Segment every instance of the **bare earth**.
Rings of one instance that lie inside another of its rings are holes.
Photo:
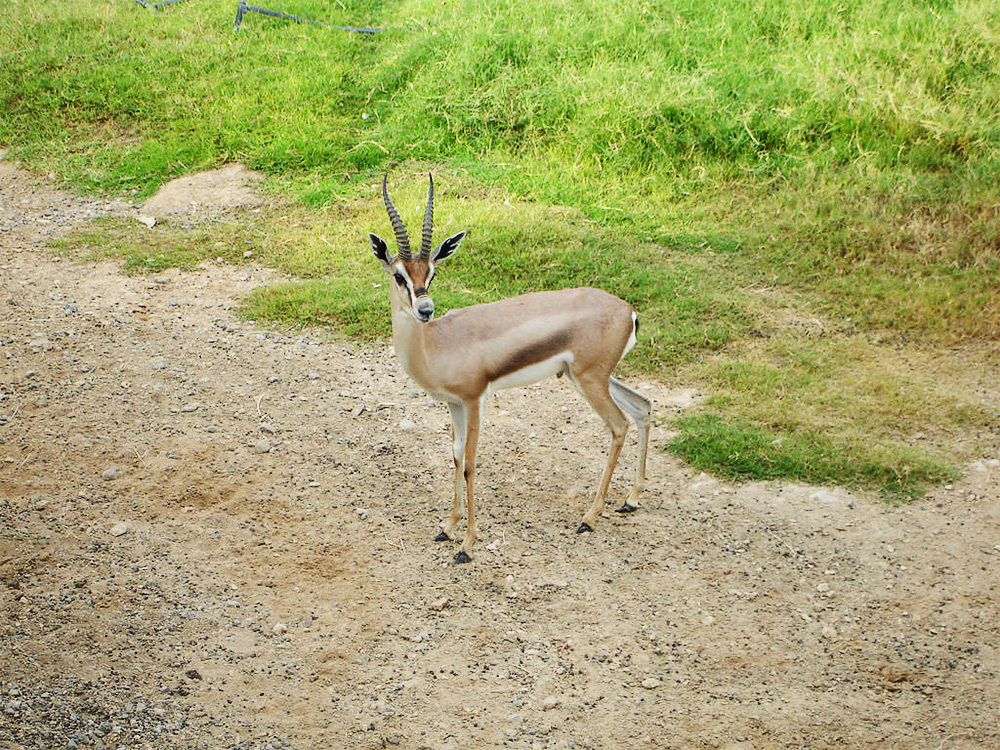
[[[561,379],[498,395],[489,405],[480,451],[480,541],[473,564],[452,565],[457,544],[432,542],[450,502],[451,468],[447,410],[429,401],[399,370],[389,350],[345,345],[321,331],[286,335],[237,320],[231,309],[243,293],[275,278],[269,270],[215,265],[198,272],[127,278],[111,264],[83,265],[55,259],[44,246],[52,237],[99,214],[138,215],[134,206],[68,197],[0,160],[0,748],[730,748],[1000,748],[1000,460],[986,455],[958,482],[919,504],[897,508],[838,489],[775,483],[728,485],[696,472],[655,450],[642,509],[629,516],[608,513],[592,534],[573,533],[599,479],[607,437],[577,394]],[[639,383],[656,402],[659,422],[697,395]],[[613,487],[616,502],[629,487],[633,441]]]

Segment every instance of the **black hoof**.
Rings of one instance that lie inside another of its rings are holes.
[[[615,512],[623,514],[636,512],[638,510],[638,506],[632,506],[625,502],[622,507],[618,508]]]
[[[593,531],[593,529],[587,522],[583,522],[578,528],[576,533],[580,534]]]
[[[449,541],[450,539],[446,533],[442,531],[434,538],[434,541],[439,542]]]
[[[462,550],[454,558],[454,562],[457,564],[463,564],[471,562],[472,558]]]

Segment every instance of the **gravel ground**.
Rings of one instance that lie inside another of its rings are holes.
[[[138,206],[70,197],[0,160],[0,748],[826,748],[988,748],[1000,746],[1000,576],[1000,459],[983,455],[957,483],[912,506],[888,509],[876,499],[837,489],[778,483],[731,485],[697,473],[658,450],[650,457],[649,488],[639,513],[606,516],[591,535],[573,533],[599,477],[606,437],[577,395],[560,380],[497,395],[489,404],[480,451],[480,540],[473,565],[453,566],[454,545],[431,542],[448,507],[451,478],[448,418],[400,373],[389,349],[350,346],[319,330],[288,335],[236,320],[231,308],[243,293],[276,277],[270,270],[210,264],[198,272],[124,278],[113,265],[59,261],[44,249],[51,238],[100,214],[140,215]],[[659,421],[697,399],[699,394],[639,382],[656,403]],[[998,377],[984,369],[979,395],[996,404]],[[630,451],[612,489],[617,496],[628,490]],[[996,363],[990,352],[963,351],[971,361]]]

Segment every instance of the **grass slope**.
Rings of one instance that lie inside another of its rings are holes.
[[[386,335],[382,278],[364,245],[365,231],[388,232],[374,185],[383,171],[392,170],[397,203],[411,223],[419,216],[425,170],[440,176],[439,232],[467,227],[471,238],[438,282],[437,303],[445,309],[539,288],[595,283],[626,298],[641,311],[644,327],[629,366],[660,376],[694,379],[713,395],[702,414],[683,421],[673,447],[698,465],[742,476],[782,475],[879,487],[900,495],[918,493],[978,448],[953,440],[912,442],[917,432],[992,434],[997,415],[967,407],[964,392],[901,371],[891,383],[879,377],[888,354],[882,330],[935,346],[1000,338],[1000,11],[993,2],[772,0],[546,2],[274,0],[268,7],[326,23],[384,28],[378,35],[361,35],[248,14],[234,32],[235,1],[191,0],[153,13],[131,2],[11,0],[0,19],[0,141],[19,159],[89,192],[146,197],[170,177],[238,159],[270,175],[269,190],[286,201],[280,214],[199,230],[161,225],[153,235],[113,223],[65,244],[64,251],[113,247],[137,271],[219,257],[239,262],[245,248],[304,280],[255,294],[246,314],[273,319],[332,324],[355,336]],[[828,321],[818,334],[799,325],[806,318]]]

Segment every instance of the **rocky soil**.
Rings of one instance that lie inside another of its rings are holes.
[[[897,508],[838,489],[771,483],[725,485],[655,450],[642,509],[628,516],[608,513],[592,534],[573,533],[598,479],[607,442],[600,425],[563,380],[500,394],[489,403],[480,451],[480,541],[473,564],[452,565],[456,544],[432,542],[449,504],[451,463],[447,413],[407,381],[388,350],[344,344],[323,331],[279,333],[238,320],[231,309],[242,294],[274,277],[269,270],[212,264],[197,272],[125,278],[113,264],[83,265],[53,257],[45,244],[65,230],[103,214],[140,215],[139,206],[71,197],[0,160],[0,747],[5,748],[973,748],[1000,748],[1000,462],[995,454],[970,465],[964,478],[918,504]],[[656,402],[660,421],[697,395],[640,382]],[[631,451],[614,485],[615,501],[627,491]]]

